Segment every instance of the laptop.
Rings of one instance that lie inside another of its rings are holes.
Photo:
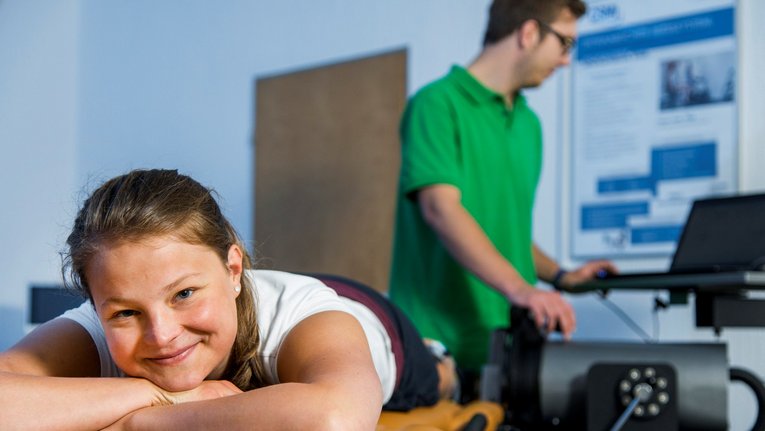
[[[765,194],[753,194],[702,199],[694,201],[676,248],[670,268],[667,272],[641,273],[630,273],[611,275],[580,285],[581,289],[664,289],[715,288],[734,286],[765,289]]]

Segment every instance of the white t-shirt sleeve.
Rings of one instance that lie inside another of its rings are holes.
[[[277,367],[277,356],[282,344],[289,333],[296,325],[309,316],[325,311],[343,311],[350,314],[350,310],[339,299],[335,292],[317,280],[309,277],[276,271],[257,270],[250,273],[255,287],[257,318],[261,342],[260,351],[269,385],[279,383]]]
[[[292,328],[309,316],[326,311],[342,311],[350,314],[358,320],[367,337],[375,367],[383,387],[384,403],[389,400],[394,390],[396,371],[395,359],[392,352],[390,339],[381,322],[371,311],[362,305],[347,298],[339,297],[333,290],[314,278],[282,272],[258,270],[249,273],[255,287],[258,313],[257,317],[261,339],[260,350],[264,365],[266,383],[271,384],[279,383],[277,366],[279,349]]]
[[[124,377],[124,374],[115,364],[110,354],[106,340],[104,330],[96,313],[94,307],[90,301],[85,301],[83,304],[76,308],[68,310],[63,314],[60,317],[75,321],[87,331],[91,337],[97,349],[100,359],[101,373],[101,377]]]

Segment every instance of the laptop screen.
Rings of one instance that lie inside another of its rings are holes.
[[[679,242],[669,272],[721,271],[759,269],[765,262],[765,194],[758,194],[698,200],[694,202]]]

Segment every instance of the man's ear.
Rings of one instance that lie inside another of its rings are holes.
[[[539,24],[536,20],[529,19],[524,22],[518,30],[518,40],[521,49],[529,49],[539,44],[541,34]]]
[[[236,284],[240,284],[241,277],[243,270],[243,252],[240,247],[236,244],[232,244],[229,249],[228,253],[226,266],[232,278],[232,282]]]

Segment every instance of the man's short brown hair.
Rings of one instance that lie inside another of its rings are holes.
[[[554,21],[563,9],[568,8],[577,19],[586,13],[586,4],[581,0],[494,0],[489,10],[489,20],[483,42],[484,46],[497,42],[520,28],[523,23],[529,20],[539,20],[546,23]]]

